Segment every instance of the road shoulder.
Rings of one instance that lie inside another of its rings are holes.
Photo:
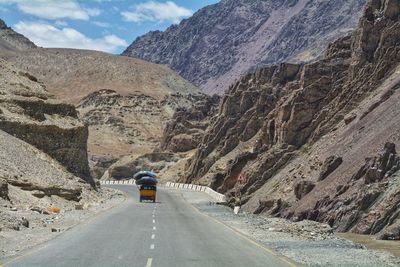
[[[277,253],[302,265],[310,266],[399,266],[400,264],[400,258],[394,256],[387,252],[366,249],[366,247],[335,235],[329,226],[311,221],[305,221],[294,223],[284,219],[267,217],[263,216],[244,213],[234,215],[231,209],[227,207],[213,204],[213,200],[203,193],[186,190],[179,190],[185,200],[201,212],[215,219],[248,238],[254,240],[263,245],[266,249],[270,248]]]

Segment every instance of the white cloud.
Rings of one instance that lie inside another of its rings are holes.
[[[94,8],[84,8],[75,1],[73,0],[58,1],[52,0],[32,0],[28,1],[24,0],[0,0],[0,4],[16,4],[19,10],[26,14],[28,14],[44,19],[49,19],[53,20],[66,18],[79,20],[83,20],[87,21],[92,16],[97,16],[101,14],[101,10]]]
[[[85,10],[88,14],[90,16],[99,16],[101,14],[101,10],[97,8],[85,8]]]
[[[126,41],[114,35],[109,35],[94,39],[88,37],[76,30],[68,27],[58,28],[50,24],[39,22],[27,22],[21,21],[14,25],[16,31],[24,35],[34,42],[37,46],[49,47],[86,49],[103,51],[108,52],[115,52],[120,47],[125,47],[128,45]]]
[[[68,23],[65,21],[61,20],[57,20],[56,22],[55,20],[55,25],[59,26],[64,27],[68,26]]]
[[[172,1],[168,1],[164,3],[159,2],[155,1],[150,1],[138,4],[133,7],[134,10],[132,11],[121,12],[121,14],[126,21],[140,22],[145,21],[150,21],[163,22],[167,21],[171,22],[175,24],[179,23],[181,19],[191,16],[194,12],[191,10],[177,5]]]
[[[105,28],[110,28],[111,26],[111,24],[106,22],[96,21],[92,21],[93,24],[100,27]]]

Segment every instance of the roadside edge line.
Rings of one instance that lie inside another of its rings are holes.
[[[277,257],[277,258],[293,267],[298,267],[292,260],[281,254],[267,247],[252,239],[235,228],[230,226],[223,222],[216,219],[216,218],[212,217],[209,215],[202,212],[196,207],[186,200],[182,194],[182,196],[185,200],[195,211],[208,218],[219,224],[224,226],[229,229],[234,233],[239,236],[243,239],[249,242],[267,252]]]

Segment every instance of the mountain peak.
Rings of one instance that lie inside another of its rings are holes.
[[[210,94],[215,93],[222,94],[238,77],[263,66],[287,61],[295,63],[308,62],[322,56],[324,50],[329,43],[339,37],[348,35],[354,30],[366,0],[352,1],[295,0],[287,1],[278,0],[268,1],[261,0],[243,1],[225,0],[201,9],[189,18],[163,32],[152,32],[138,38],[124,51],[123,55],[139,58],[161,64],[167,64],[185,78],[201,88],[205,92]]]

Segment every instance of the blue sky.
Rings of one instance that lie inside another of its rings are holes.
[[[85,1],[79,0],[0,0],[0,18],[15,30],[25,35],[39,46],[46,47],[63,47],[99,50],[112,53],[121,53],[135,38],[152,30],[165,30],[169,25],[179,23],[182,19],[190,16],[200,8],[218,2],[218,0],[89,0]]]

